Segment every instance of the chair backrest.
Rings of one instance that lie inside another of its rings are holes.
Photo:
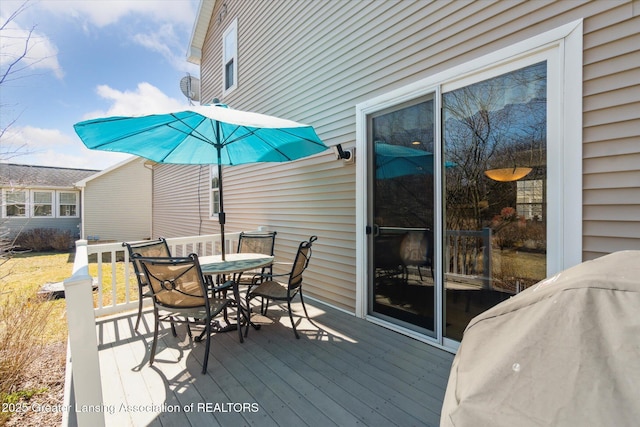
[[[273,256],[274,254],[275,239],[277,232],[273,231],[274,232],[241,232],[239,237],[237,253],[259,253]]]
[[[317,236],[311,236],[308,241],[304,241],[300,243],[294,262],[290,276],[288,286],[291,291],[300,287],[302,283],[302,275],[308,266],[312,252],[311,248],[313,243],[317,240]]]
[[[433,234],[431,230],[427,229],[424,231],[413,231],[406,233],[401,245],[401,257],[405,265],[422,266],[429,266],[432,264],[433,256],[433,248],[434,244],[433,239]]]
[[[144,273],[138,261],[134,257],[134,253],[141,257],[170,257],[171,255],[166,239],[161,237],[156,240],[136,242],[132,243],[124,242],[123,245],[127,247],[130,259],[134,266],[135,273],[138,280],[139,285],[143,286],[147,285]]]
[[[208,307],[207,291],[198,259],[197,254],[191,254],[187,257],[173,258],[150,258],[140,257],[134,253],[135,260],[140,264],[151,289],[156,304],[171,308],[183,308]]]

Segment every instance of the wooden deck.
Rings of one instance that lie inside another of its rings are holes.
[[[161,330],[156,360],[151,368],[148,363],[148,353],[152,340],[153,315],[148,309],[138,332],[134,332],[135,312],[97,319],[100,364],[102,374],[104,407],[97,409],[105,412],[106,426],[242,426],[356,426],[437,426],[453,355],[371,323],[317,303],[307,302],[312,323],[302,320],[299,324],[300,340],[296,340],[286,313],[276,306],[270,308],[269,317],[253,316],[263,327],[259,330],[251,329],[244,344],[240,344],[236,332],[213,335],[207,375],[200,373],[204,344],[190,342],[183,327],[178,327],[178,338],[173,337],[169,328]],[[294,303],[294,314],[302,314],[302,306]]]

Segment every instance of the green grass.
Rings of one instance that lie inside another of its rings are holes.
[[[25,304],[24,308],[28,309],[30,305],[43,304],[49,306],[50,313],[46,322],[42,322],[42,326],[39,332],[44,339],[46,343],[57,342],[66,342],[67,332],[65,299],[42,301],[38,298],[37,292],[44,284],[62,281],[71,275],[73,263],[72,255],[65,253],[28,253],[14,256],[2,265],[0,275],[0,306],[5,306],[9,304]]]
[[[28,401],[35,395],[48,392],[48,388],[41,386],[39,382],[33,383],[33,367],[35,361],[51,358],[50,349],[56,346],[65,345],[68,333],[66,314],[66,302],[64,298],[56,299],[43,298],[38,292],[44,284],[61,282],[70,277],[73,269],[74,254],[64,253],[27,253],[16,255],[0,263],[0,403],[15,403]],[[111,304],[111,289],[112,265],[106,261],[102,266],[104,286],[103,293],[103,305]],[[124,262],[117,262],[115,271],[116,283],[121,285],[117,288],[117,303],[125,302],[124,277]],[[130,298],[137,298],[136,281],[132,274],[131,278]],[[96,278],[98,271],[98,267],[95,261],[89,264],[89,274]],[[0,425],[4,424],[11,416],[11,412],[0,413]],[[97,305],[98,292],[94,292],[94,306]]]

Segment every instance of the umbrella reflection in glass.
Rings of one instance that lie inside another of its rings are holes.
[[[260,162],[284,162],[294,160],[322,152],[328,148],[317,135],[313,127],[288,120],[260,114],[232,109],[222,104],[193,106],[181,111],[163,114],[133,117],[111,117],[88,120],[74,125],[75,131],[88,148],[109,151],[124,152],[144,157],[158,163],[202,165],[207,164],[217,164],[219,181],[219,218],[222,241],[222,254],[223,260],[225,255],[224,232],[225,217],[223,200],[222,165],[235,165]]]
[[[394,145],[376,141],[375,145],[376,161],[376,179],[389,179],[403,176],[425,174],[433,175],[433,154],[429,152],[399,145]],[[444,167],[448,168],[456,165],[451,162],[446,162]]]

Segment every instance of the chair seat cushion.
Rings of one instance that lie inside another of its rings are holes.
[[[162,310],[172,312],[177,315],[182,315],[199,318],[206,318],[206,308],[203,306],[198,306],[190,308],[186,307],[172,307],[160,304],[157,304],[158,308]],[[227,306],[231,304],[234,300],[226,298],[217,298],[209,298],[210,312],[212,316],[215,316]]]
[[[253,296],[262,296],[274,299],[287,299],[287,285],[274,281],[265,281],[249,293]]]

